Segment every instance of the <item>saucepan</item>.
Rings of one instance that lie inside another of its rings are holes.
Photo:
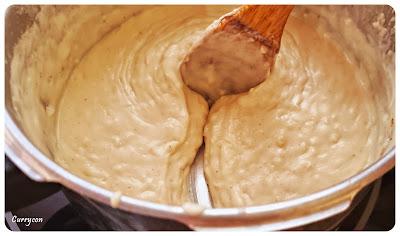
[[[54,182],[63,185],[65,193],[81,215],[94,227],[98,229],[119,230],[179,230],[183,229],[206,230],[265,230],[308,229],[306,225],[326,225],[334,219],[342,216],[357,203],[358,199],[372,183],[395,165],[395,148],[393,142],[389,145],[378,160],[357,174],[335,185],[321,191],[302,197],[270,204],[237,208],[214,208],[210,206],[199,213],[194,214],[183,207],[160,204],[124,196],[120,197],[119,204],[111,204],[114,197],[114,193],[84,180],[74,175],[54,162],[49,154],[43,153],[26,134],[23,128],[16,118],[17,111],[11,105],[12,93],[10,89],[10,63],[13,57],[13,49],[20,37],[34,21],[40,6],[12,6],[7,10],[6,19],[6,60],[5,83],[6,106],[5,119],[5,150],[8,157],[32,180],[40,182]],[[321,8],[325,9],[325,14],[336,13],[341,16],[351,18],[380,55],[386,56],[387,60],[382,61],[387,69],[387,73],[394,73],[394,10],[389,6],[351,6],[338,6],[296,6],[310,9]],[[382,101],[386,107],[394,113],[394,79],[379,81],[387,91],[387,98]],[[381,25],[385,30],[380,32],[374,24],[377,20],[381,20]],[[198,158],[193,168],[201,168],[201,158]],[[392,120],[391,127],[394,138],[394,121]],[[30,8],[38,10],[28,11],[20,10]]]

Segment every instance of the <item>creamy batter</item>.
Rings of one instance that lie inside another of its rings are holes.
[[[304,195],[327,187],[355,174],[378,157],[376,125],[377,115],[373,106],[373,99],[361,82],[369,76],[363,66],[358,65],[354,58],[347,56],[340,46],[328,37],[318,33],[312,23],[292,16],[286,26],[280,50],[271,75],[266,81],[246,94],[223,97],[212,107],[205,132],[206,147],[205,158],[205,170],[214,205],[220,207],[245,206],[280,201]]]
[[[392,106],[382,107],[377,98],[393,99],[383,87],[373,94],[373,89],[380,86],[376,78],[385,78],[373,51],[351,22],[345,26],[336,24],[334,29],[317,16],[299,9],[289,18],[282,40],[282,45],[271,74],[268,79],[247,93],[219,98],[209,112],[205,99],[185,86],[180,76],[179,65],[196,40],[202,37],[205,28],[215,19],[233,9],[229,7],[176,6],[148,7],[79,6],[75,7],[44,7],[38,15],[38,20],[22,37],[15,49],[11,67],[11,81],[12,103],[18,120],[30,139],[45,153],[69,171],[96,184],[121,194],[161,203],[182,204],[189,201],[187,186],[188,173],[197,151],[205,138],[205,173],[214,207],[229,207],[255,205],[284,200],[308,194],[330,186],[358,172],[381,156],[392,136]],[[351,35],[356,41],[348,44],[333,33],[335,29],[345,36]],[[358,47],[364,57],[360,58],[352,54]]]
[[[186,17],[172,18],[165,24],[172,14],[163,14],[163,8],[146,11],[124,23],[94,46],[82,60],[72,73],[59,106],[58,116],[56,161],[66,168],[83,177],[102,186],[115,190],[123,189],[125,194],[152,201],[169,203],[179,203],[186,200],[186,177],[197,150],[202,142],[202,131],[208,108],[202,97],[185,88],[179,76],[178,66],[193,39],[193,28],[187,26]],[[147,28],[151,24],[151,31]]]
[[[102,187],[134,197],[161,203],[176,204],[188,202],[187,177],[198,148],[203,142],[203,129],[209,107],[202,97],[188,89],[180,78],[179,65],[189,48],[202,34],[204,29],[216,18],[226,12],[230,8],[184,7],[96,7],[82,6],[73,8],[44,7],[38,16],[39,20],[23,37],[16,48],[12,68],[13,105],[22,124],[26,124],[26,132],[41,149],[67,170]]]

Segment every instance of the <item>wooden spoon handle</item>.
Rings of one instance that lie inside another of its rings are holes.
[[[233,15],[231,19],[237,20],[242,24],[255,31],[259,33],[270,42],[271,42],[274,49],[279,49],[281,36],[288,17],[293,8],[293,5],[246,5],[239,8],[237,12]]]

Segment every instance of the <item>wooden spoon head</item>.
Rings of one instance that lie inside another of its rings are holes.
[[[180,70],[183,80],[190,88],[204,96],[211,104],[223,95],[240,93],[245,92],[259,84],[266,79],[273,64],[275,55],[279,50],[279,45],[259,32],[241,22],[244,15],[242,7],[217,20],[209,27],[205,36],[198,42],[194,46],[181,64]],[[282,27],[281,31],[283,31],[284,24]],[[249,10],[253,8],[245,8]]]

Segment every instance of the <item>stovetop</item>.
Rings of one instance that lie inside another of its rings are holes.
[[[61,186],[57,184],[43,183],[38,183],[30,180],[21,172],[6,158],[6,208],[5,219],[7,227],[14,231],[48,230],[53,231],[78,231],[97,230],[92,228],[82,219],[81,219],[61,190]],[[347,231],[352,230],[386,231],[391,229],[395,223],[395,169],[393,169],[383,176],[371,189],[366,197],[343,219],[338,224],[334,229]],[[37,222],[15,222],[23,218],[38,219]]]

